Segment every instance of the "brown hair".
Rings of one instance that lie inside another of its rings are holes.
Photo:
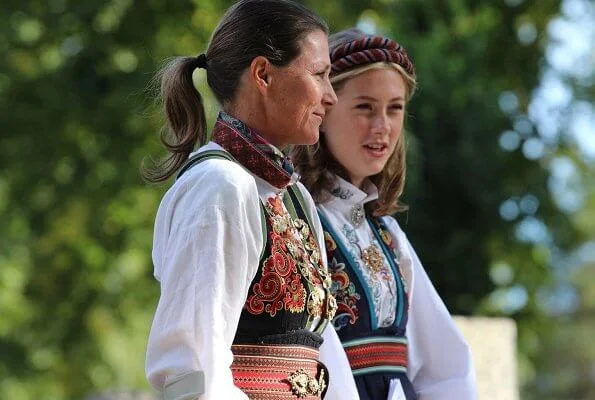
[[[203,145],[207,142],[206,119],[202,96],[193,85],[192,74],[197,67],[204,67],[207,71],[207,83],[218,101],[224,107],[233,102],[243,73],[256,56],[265,56],[274,66],[281,67],[287,65],[300,54],[300,41],[308,34],[318,30],[328,33],[328,27],[322,19],[305,7],[290,0],[241,0],[227,10],[213,34],[205,57],[177,57],[170,61],[156,76],[160,83],[161,101],[168,121],[161,134],[161,141],[170,154],[151,168],[142,167],[142,176],[150,182],[163,182],[172,176],[184,163],[197,144]]]
[[[319,143],[309,146],[294,146],[291,153],[296,169],[302,176],[301,181],[309,190],[316,202],[327,202],[330,198],[325,195],[325,191],[330,192],[336,183],[335,174],[349,181],[347,172],[331,153],[326,143],[323,132],[321,132]],[[375,216],[389,215],[406,210],[406,206],[399,201],[404,189],[406,173],[406,147],[404,131],[398,136],[395,149],[389,158],[385,167],[381,172],[368,178],[377,186],[379,193],[379,198],[366,206]],[[348,80],[366,71],[373,69],[391,68],[397,70],[404,79],[407,91],[406,96],[406,102],[411,98],[416,88],[416,82],[415,77],[409,74],[399,64],[384,62],[376,62],[368,64],[361,65],[343,72],[331,77],[331,84],[338,95]],[[334,34],[329,37],[329,47],[331,54],[338,47],[352,41],[364,38],[368,36],[358,29],[352,28]]]

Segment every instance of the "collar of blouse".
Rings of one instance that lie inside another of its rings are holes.
[[[324,206],[334,209],[345,216],[355,227],[359,227],[365,219],[364,205],[369,202],[378,199],[378,189],[371,181],[365,180],[361,189],[353,185],[344,179],[336,177],[335,185],[330,191],[331,196],[329,202]]]

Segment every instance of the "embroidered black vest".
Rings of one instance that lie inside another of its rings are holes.
[[[299,344],[318,348],[322,342],[321,335],[329,320],[333,317],[336,306],[333,297],[330,293],[330,278],[321,263],[319,246],[313,234],[313,226],[309,221],[299,199],[296,186],[289,186],[283,200],[289,215],[282,208],[278,197],[268,199],[266,206],[267,238],[265,250],[260,267],[252,283],[240,320],[234,343],[289,344]],[[295,240],[290,234],[283,233],[286,224],[293,224],[299,231],[300,241]],[[320,320],[314,330],[310,329],[315,320]]]
[[[322,332],[334,315],[336,308],[335,300],[330,291],[331,280],[322,263],[319,246],[315,238],[313,226],[304,209],[304,202],[296,185],[289,185],[282,194],[271,197],[261,207],[263,222],[263,233],[266,237],[266,242],[258,270],[250,285],[249,292],[242,311],[233,344],[294,344],[318,348],[322,342]],[[178,177],[193,166],[206,159],[215,157],[237,162],[229,153],[221,151],[205,151],[191,158],[179,173]]]
[[[350,253],[325,217],[319,213],[324,230],[329,272],[332,278],[331,292],[335,296],[338,309],[332,322],[343,345],[353,373],[360,398],[364,400],[387,399],[392,379],[399,379],[406,400],[416,400],[417,396],[413,387],[407,376],[408,354],[406,334],[406,328],[408,316],[408,301],[405,284],[399,266],[398,257],[392,237],[381,218],[367,218],[366,220],[387,259],[396,282],[397,295],[395,321],[388,327],[379,327],[376,315],[371,291]]]
[[[395,320],[389,327],[379,327],[374,308],[372,294],[365,280],[357,268],[350,253],[325,217],[320,212],[320,216],[324,231],[329,273],[331,274],[332,282],[331,291],[337,302],[337,311],[332,322],[342,342],[377,336],[405,337],[408,314],[408,299],[406,293],[406,287],[401,273],[393,239],[381,218],[367,218],[365,223],[368,223],[388,261],[396,283],[397,297]]]

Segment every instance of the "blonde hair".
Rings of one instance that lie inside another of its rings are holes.
[[[336,159],[329,150],[322,131],[318,144],[307,146],[294,146],[290,153],[296,169],[302,176],[301,181],[308,189],[317,203],[323,203],[330,200],[329,193],[336,184],[335,174],[349,181],[348,175],[345,169]],[[367,204],[366,208],[375,216],[390,215],[407,210],[407,206],[399,201],[404,190],[406,174],[406,146],[404,130],[398,137],[396,145],[383,170],[379,173],[368,178],[377,186],[379,194],[378,199]],[[336,93],[339,94],[347,81],[358,76],[367,71],[378,69],[395,69],[404,80],[406,87],[405,102],[409,101],[415,92],[417,85],[415,77],[410,75],[398,64],[387,62],[375,62],[354,68],[331,77],[331,82]],[[334,42],[330,37],[328,43]],[[345,32],[339,33],[345,37]]]
[[[392,68],[398,72],[402,77],[406,86],[406,94],[405,101],[408,102],[413,96],[417,87],[417,83],[415,78],[406,72],[404,68],[398,64],[386,62],[377,62],[369,64],[363,65],[343,72],[331,77],[330,81],[333,87],[336,92],[340,91],[348,80],[371,70],[375,70]]]

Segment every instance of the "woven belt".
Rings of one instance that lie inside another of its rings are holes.
[[[234,360],[231,366],[234,382],[251,400],[282,400],[288,399],[320,400],[325,391],[328,373],[322,364],[318,360],[320,351],[311,347],[280,345],[232,345]]]
[[[370,338],[360,339],[344,342],[343,345],[354,375],[360,375],[378,372],[407,372],[407,338],[383,337],[372,337]]]

